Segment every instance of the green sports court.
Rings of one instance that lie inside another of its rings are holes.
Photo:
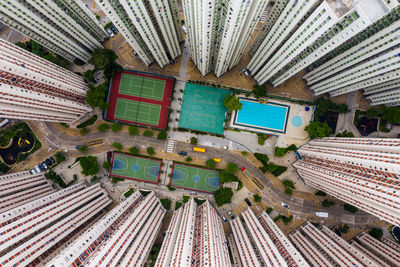
[[[116,119],[131,121],[135,121],[135,122],[148,124],[155,125],[159,125],[159,118],[161,107],[162,106],[158,105],[132,100],[118,98],[117,101],[115,116]]]
[[[175,187],[187,189],[195,191],[206,192],[213,192],[219,189],[220,185],[220,181],[218,176],[219,172],[212,170],[202,168],[179,164],[174,164],[173,169],[173,175],[171,179],[170,186]]]
[[[119,89],[119,93],[122,94],[139,97],[149,99],[158,100],[162,100],[164,92],[165,85],[165,81],[146,77],[130,75],[130,74],[123,73],[121,77],[120,85]]]
[[[227,111],[223,103],[226,95],[230,94],[230,91],[226,89],[216,88],[194,84],[186,83],[179,122],[179,127],[206,132],[219,134],[223,135],[226,113]]]
[[[151,159],[135,156],[114,152],[112,156],[112,165],[110,173],[112,177],[117,177],[127,179],[137,180],[150,183],[158,183],[160,172],[161,164],[161,160]]]

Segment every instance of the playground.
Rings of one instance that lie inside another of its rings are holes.
[[[140,73],[128,70],[124,70],[115,74],[110,84],[108,99],[109,106],[105,114],[105,120],[118,121],[124,123],[142,126],[148,126],[157,129],[165,129],[167,125],[169,109],[174,85],[174,79],[150,74]]]
[[[215,191],[219,189],[220,185],[220,181],[218,176],[219,172],[213,170],[205,169],[200,167],[196,167],[179,164],[174,164],[173,169],[173,175],[171,179],[170,186],[180,188],[196,191],[210,193]]]
[[[141,181],[149,183],[153,183],[158,184],[161,167],[161,160],[151,159],[135,156],[114,152],[112,156],[112,164],[110,174],[110,176],[115,177],[121,178]]]
[[[227,111],[223,103],[226,95],[230,94],[229,90],[198,85],[196,84],[186,83],[184,93],[182,108],[179,121],[179,127],[194,130],[218,134],[222,135],[224,130],[225,118]]]

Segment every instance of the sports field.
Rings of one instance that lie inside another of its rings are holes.
[[[158,183],[160,173],[161,165],[161,160],[150,159],[114,152],[112,158],[111,176],[118,177],[126,179],[139,180],[144,182],[153,183]]]
[[[212,192],[218,190],[220,185],[220,181],[218,176],[219,172],[202,168],[178,164],[174,164],[173,171],[173,175],[171,179],[170,185],[173,187],[185,188],[186,189],[203,192]]]
[[[219,134],[223,135],[226,112],[227,111],[223,103],[226,95],[231,93],[230,91],[225,89],[211,87],[194,84],[186,83],[179,122],[179,127],[195,130]]]
[[[154,75],[125,70],[125,71],[116,73],[111,81],[111,85],[109,90],[108,99],[109,106],[105,114],[105,119],[107,120],[124,122],[125,123],[143,126],[149,126],[156,129],[165,129],[167,125],[169,108],[174,84],[174,78],[161,77]]]
[[[121,79],[119,91],[120,94],[123,94],[157,100],[162,100],[164,91],[165,84],[165,80],[160,80],[139,76],[135,76],[128,74],[123,73]]]

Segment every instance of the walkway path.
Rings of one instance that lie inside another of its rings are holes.
[[[344,211],[342,207],[338,206],[333,206],[328,209],[320,208],[317,202],[286,195],[281,191],[273,186],[272,184],[256,166],[238,153],[218,148],[207,147],[207,153],[197,153],[192,151],[192,145],[181,142],[176,142],[176,147],[187,151],[190,156],[200,158],[206,160],[213,157],[223,158],[225,162],[235,162],[240,167],[244,167],[261,180],[265,186],[265,188],[262,194],[267,203],[272,203],[279,207],[282,201],[286,203],[290,206],[289,211],[293,214],[306,218],[316,210],[329,212],[329,217],[333,218],[342,223],[346,223],[353,226],[362,226],[378,220],[376,217],[361,211],[356,214],[351,214]],[[105,133],[91,133],[84,137],[88,140],[103,138],[106,144],[110,144],[113,142],[118,142],[125,146],[135,146],[144,147],[151,146],[158,152],[166,149],[167,145],[167,140],[158,140],[152,137],[147,137],[140,135],[130,136],[129,133],[121,132],[117,134],[110,131]],[[52,123],[40,123],[41,129],[50,142],[49,143],[59,148],[69,150],[74,149],[75,145],[83,143],[80,136],[72,136],[66,135],[57,130]],[[89,148],[88,152],[91,153],[94,148]]]

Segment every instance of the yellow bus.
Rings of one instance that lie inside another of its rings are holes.
[[[213,158],[214,161],[218,163],[222,162],[221,161],[221,159],[219,158]]]
[[[206,149],[197,147],[193,147],[193,151],[198,152],[202,152],[202,153],[206,152]]]

